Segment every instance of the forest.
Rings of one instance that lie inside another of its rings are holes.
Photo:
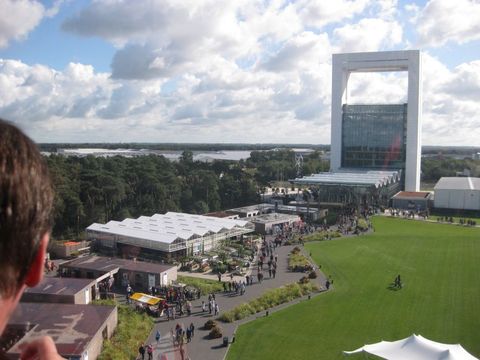
[[[193,160],[192,150],[184,151],[179,161],[173,162],[161,156],[151,155],[131,158],[118,156],[112,157],[67,157],[60,155],[46,156],[56,191],[54,217],[53,237],[57,239],[81,238],[86,227],[95,222],[105,223],[111,220],[122,220],[128,217],[149,216],[170,211],[176,211],[201,214],[258,203],[267,187],[278,186],[279,183],[288,184],[288,180],[296,177],[295,156],[292,150],[285,149],[265,151],[252,151],[249,159],[237,162],[229,161],[199,162]],[[448,158],[423,158],[422,163],[422,181],[433,183],[443,176],[454,176],[465,169],[469,169],[472,176],[480,176],[480,161],[467,159],[459,160]],[[304,157],[301,173],[307,175],[329,170],[329,162],[322,159],[322,151],[316,151]]]
[[[68,239],[81,237],[85,228],[94,222],[105,223],[111,220],[122,220],[127,217],[150,216],[156,213],[175,211],[200,214],[257,203],[263,190],[273,181],[293,179],[296,174],[294,154],[291,150],[278,150],[276,151],[253,151],[250,158],[246,161],[235,162],[227,161],[216,161],[211,163],[194,161],[192,151],[184,151],[179,162],[172,162],[163,157],[154,155],[131,158],[118,156],[112,157],[67,157],[59,155],[46,156],[56,192],[54,218],[53,237],[57,239]],[[328,170],[328,162],[321,160],[320,152],[314,152],[304,160],[304,171],[308,173]]]

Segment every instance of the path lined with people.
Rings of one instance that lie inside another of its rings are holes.
[[[223,312],[261,296],[266,290],[276,288],[286,284],[298,281],[305,273],[288,271],[288,255],[294,246],[281,246],[274,248],[272,244],[272,257],[277,259],[275,274],[273,274],[273,266],[270,266],[270,277],[268,262],[270,258],[270,252],[264,260],[263,270],[259,271],[257,260],[247,273],[250,284],[246,284],[246,278],[240,283],[237,276],[233,279],[226,291],[207,296],[203,296],[197,300],[191,301],[191,311],[183,316],[168,320],[163,316],[157,319],[149,338],[145,341],[145,345],[152,344],[153,348],[153,359],[172,360],[189,359],[193,360],[200,359],[223,359],[228,348],[223,345],[223,339],[208,339],[209,331],[203,330],[203,326],[207,320],[214,320]],[[218,322],[223,331],[223,336],[227,336],[231,341],[239,322],[229,323]],[[174,342],[180,329],[191,339],[182,345]],[[317,270],[318,278],[313,280],[323,291],[327,280],[323,274]],[[273,236],[267,236],[267,242],[273,243]],[[259,282],[258,273],[263,275],[263,279]],[[156,334],[160,332],[160,340],[156,340]],[[265,316],[265,312],[256,315],[257,317]],[[193,333],[186,330],[194,328]],[[224,276],[226,280],[230,281],[229,277]],[[289,305],[285,304],[280,306],[282,308]],[[144,359],[148,359],[147,353]]]

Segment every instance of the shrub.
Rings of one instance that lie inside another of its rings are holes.
[[[291,250],[291,254],[297,254],[301,252],[301,249],[297,246],[296,246]]]
[[[307,276],[303,276],[299,281],[300,284],[305,284],[309,282],[309,278]]]
[[[215,327],[217,326],[217,322],[213,320],[208,320],[204,325],[204,329],[206,330],[210,330]]]
[[[316,272],[315,271],[311,271],[308,276],[309,279],[316,279],[318,276]]]
[[[230,323],[235,321],[235,316],[233,312],[229,311],[221,314],[218,318],[218,320],[219,320],[226,323]]]
[[[358,219],[357,224],[357,229],[364,231],[368,230],[368,224],[366,220],[364,219]]]
[[[221,330],[220,326],[214,326],[211,330],[209,334],[209,338],[212,339],[221,338],[223,335],[222,328]]]

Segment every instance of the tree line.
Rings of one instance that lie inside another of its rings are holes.
[[[286,149],[265,151],[252,151],[250,158],[238,162],[228,161],[201,162],[193,160],[192,151],[184,151],[178,162],[173,162],[163,157],[154,155],[131,158],[118,156],[112,157],[67,157],[59,155],[50,155],[47,159],[56,192],[55,203],[53,237],[58,238],[75,238],[82,234],[85,228],[95,222],[105,223],[111,220],[121,220],[130,217],[175,211],[201,214],[258,203],[267,186],[274,186],[277,181],[287,181],[296,177],[295,155],[293,151]],[[452,176],[466,168],[472,170],[472,176],[480,176],[480,162],[472,160],[436,159],[422,159],[422,180],[434,182],[443,176]],[[304,157],[301,175],[328,171],[330,163],[322,158],[323,153],[318,150]]]
[[[75,238],[81,235],[86,227],[95,222],[105,223],[111,220],[122,220],[128,217],[149,216],[170,211],[175,211],[202,214],[252,204],[259,202],[261,192],[281,171],[286,179],[295,177],[296,172],[293,152],[289,150],[254,151],[248,160],[236,162],[230,161],[215,161],[211,163],[193,161],[192,151],[184,151],[178,162],[173,162],[163,157],[154,155],[131,158],[118,156],[112,157],[67,157],[59,155],[48,156],[47,160],[56,192],[54,214],[54,225],[52,234],[54,238]],[[315,172],[328,170],[328,163],[320,159],[320,153],[316,152],[304,160],[304,171]]]

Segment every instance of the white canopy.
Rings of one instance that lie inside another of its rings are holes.
[[[345,354],[351,354],[365,352],[381,357],[388,360],[479,360],[467,352],[460,344],[445,344],[432,341],[425,338],[420,335],[414,335],[398,341],[384,341],[374,344],[366,345],[353,351],[344,351]]]

